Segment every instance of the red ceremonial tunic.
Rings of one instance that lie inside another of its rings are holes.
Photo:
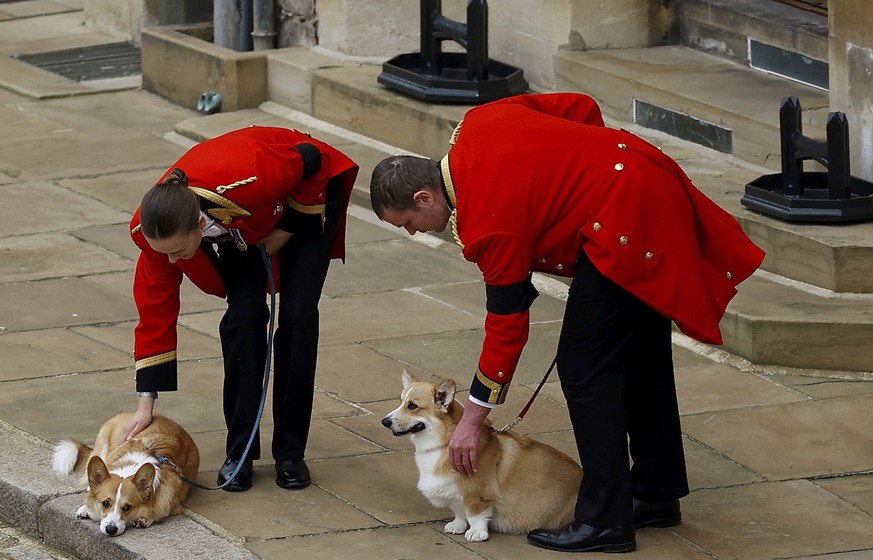
[[[537,295],[528,281],[532,270],[571,278],[575,273],[575,263],[582,249],[602,274],[677,324],[682,332],[705,343],[721,344],[719,322],[738,285],[755,271],[762,261],[765,253],[750,241],[734,218],[699,191],[678,165],[659,149],[627,131],[605,128],[597,102],[586,95],[564,94],[519,95],[468,110],[456,133],[455,143],[442,162],[443,179],[456,212],[456,231],[465,259],[478,264],[485,280],[488,299],[484,342],[478,369],[471,387],[471,396],[485,403],[502,403],[529,334],[529,305]]]
[[[259,242],[278,225],[284,214],[292,213],[324,215],[327,183],[335,178],[341,190],[342,210],[332,257],[344,259],[345,215],[359,166],[341,152],[303,132],[282,128],[253,126],[231,132],[194,146],[162,176],[160,182],[176,167],[187,173],[189,189],[210,202],[206,211],[223,227],[255,251]],[[224,298],[225,290],[210,253],[202,245],[191,259],[171,263],[166,255],[153,250],[141,232],[139,208],[130,223],[132,239],[141,250],[135,273],[133,291],[140,319],[135,331],[136,391],[168,391],[177,389],[176,327],[180,306],[179,291],[184,275],[204,292]],[[315,146],[321,154],[321,167],[314,175],[303,179],[304,159],[296,145],[304,143]]]

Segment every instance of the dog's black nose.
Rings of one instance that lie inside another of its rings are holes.
[[[106,526],[105,531],[107,535],[112,536],[116,534],[117,532],[117,527],[114,525],[112,525],[111,524]]]
[[[386,416],[381,421],[382,425],[386,427],[386,428],[390,428],[392,423],[392,419]]]

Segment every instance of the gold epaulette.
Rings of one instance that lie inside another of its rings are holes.
[[[449,145],[454,145],[456,142],[460,133],[463,122],[463,118],[454,129],[449,141]]]
[[[219,208],[210,208],[206,210],[209,215],[218,220],[224,225],[230,224],[234,217],[247,217],[252,214],[232,201],[210,190],[199,187],[189,186],[188,188],[192,190],[195,194],[220,206]]]

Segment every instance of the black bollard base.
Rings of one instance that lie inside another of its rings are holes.
[[[468,79],[467,58],[466,53],[441,53],[439,60],[441,68],[440,75],[427,74],[422,62],[420,53],[408,53],[399,55],[384,63],[382,71],[377,79],[379,83],[420,99],[432,102],[448,102],[470,104],[481,104],[507,97],[524,93],[528,90],[528,82],[524,79],[522,70],[490,59],[487,66],[487,78],[483,80]]]
[[[741,204],[753,210],[788,221],[799,222],[847,222],[867,220],[873,218],[873,184],[855,177],[850,178],[851,197],[839,199],[829,198],[828,172],[804,172],[803,176],[804,188],[802,196],[784,194],[782,187],[782,174],[764,175],[747,184]]]

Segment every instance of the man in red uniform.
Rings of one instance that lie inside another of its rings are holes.
[[[374,169],[370,190],[373,209],[380,218],[411,233],[444,230],[451,219],[455,237],[466,259],[480,266],[486,286],[485,338],[465,411],[448,448],[454,469],[469,475],[477,469],[477,448],[482,422],[492,407],[503,403],[529,331],[529,308],[538,294],[530,281],[533,270],[572,278],[558,347],[557,366],[584,472],[573,523],[556,531],[534,530],[527,539],[535,545],[556,550],[623,552],[635,548],[635,527],[677,525],[681,520],[679,500],[688,490],[672,362],[671,320],[685,333],[701,342],[721,344],[719,322],[738,285],[755,271],[765,254],[745,236],[736,220],[701,193],[671,158],[631,133],[605,127],[597,104],[582,94],[540,94],[508,98],[471,109],[455,131],[451,149],[441,162],[407,156],[387,158]],[[629,467],[628,438],[634,467]]]
[[[223,485],[237,468],[239,474],[223,489],[241,491],[251,487],[252,461],[260,456],[259,436],[252,441],[250,453],[240,465],[257,417],[266,362],[268,309],[266,303],[269,276],[257,245],[263,244],[271,258],[280,300],[274,348],[273,402],[274,430],[271,451],[276,462],[276,483],[283,488],[301,488],[310,484],[310,475],[304,460],[312,409],[318,337],[318,303],[331,258],[344,258],[345,216],[358,166],[341,152],[297,130],[255,126],[227,133],[193,147],[147,192],[131,223],[131,237],[141,250],[136,269],[133,291],[140,318],[135,334],[136,388],[139,393],[139,408],[126,429],[131,438],[150,424],[157,392],[177,390],[176,326],[180,307],[179,294],[183,275],[205,292],[227,299],[228,307],[219,327],[224,365],[224,413],[227,426],[226,461],[219,470],[218,483]]]

